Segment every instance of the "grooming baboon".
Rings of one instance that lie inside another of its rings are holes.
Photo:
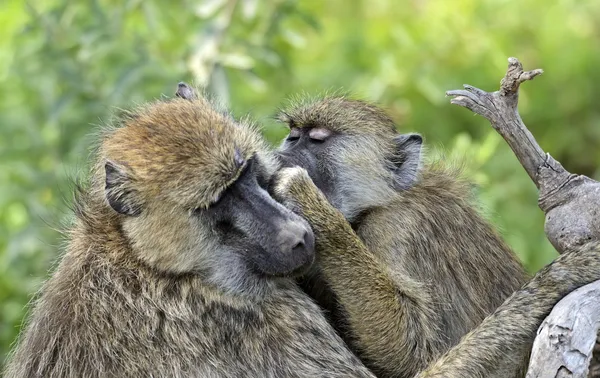
[[[431,295],[425,291],[420,298],[418,290],[423,290],[423,284],[409,282],[410,296],[391,279],[389,270],[367,249],[340,212],[331,205],[303,168],[296,167],[281,169],[274,178],[272,190],[279,199],[312,224],[316,238],[317,258],[323,277],[338,296],[340,304],[347,312],[350,331],[356,322],[363,321],[357,343],[361,342],[373,352],[377,347],[387,354],[377,360],[380,376],[413,377],[413,373],[395,368],[395,363],[404,363],[411,358],[427,358],[424,353],[429,352],[433,355],[432,349],[419,350],[428,346],[420,335],[434,325],[423,324],[419,318],[423,312],[435,320],[435,315],[430,303],[421,301],[422,296]],[[416,378],[511,378],[524,376],[532,345],[538,328],[559,300],[577,288],[600,279],[600,246],[594,242],[566,252],[538,273],[510,297],[480,324],[440,358],[430,364]],[[386,349],[381,343],[381,339],[394,344]],[[325,269],[328,265],[336,265],[336,271]],[[382,308],[382,303],[389,305],[390,309]],[[363,311],[350,312],[360,307]]]
[[[105,133],[89,187],[81,191],[76,207],[77,221],[70,232],[70,243],[56,272],[44,287],[5,373],[6,377],[319,377],[374,377],[348,349],[329,326],[316,305],[287,278],[277,276],[301,272],[312,259],[312,235],[304,222],[273,201],[263,190],[277,166],[254,130],[215,110],[188,87],[182,84],[176,94],[184,99],[161,102],[124,115],[122,127]],[[474,371],[473,376],[516,351],[541,322],[542,317],[565,293],[589,282],[600,275],[600,254],[590,249],[577,254],[567,253],[511,298],[492,316],[423,376],[463,377]],[[342,269],[354,270],[351,259],[365,252],[345,219],[323,198],[305,175],[299,185],[293,177],[273,181],[280,196],[291,206],[300,191],[312,211],[297,204],[292,207],[305,213],[319,231],[319,239],[339,244],[347,255],[340,261]],[[381,285],[382,298],[389,298],[386,275],[373,275],[373,285]],[[511,335],[498,332],[499,325],[510,324]],[[575,264],[583,266],[574,274],[564,268]],[[366,291],[365,305],[376,304]],[[533,316],[522,320],[526,308]]]
[[[398,135],[391,119],[375,106],[341,97],[332,97],[303,104],[282,113],[281,119],[290,126],[290,134],[278,152],[285,165],[302,167],[339,213],[326,213],[340,220],[315,223],[322,206],[300,212],[308,220],[317,236],[317,258],[315,266],[300,284],[330,314],[333,323],[351,347],[374,373],[382,377],[411,377],[455,344],[495,309],[526,280],[527,276],[512,252],[490,225],[478,212],[472,201],[469,183],[459,178],[458,172],[433,163],[420,171],[422,138],[417,134]],[[302,204],[306,201],[304,191],[299,191],[296,202]],[[343,217],[350,222],[354,231],[347,225]]]
[[[152,104],[124,116],[121,126],[103,135],[89,187],[82,190],[76,203],[77,221],[69,233],[70,241],[58,268],[43,288],[5,373],[8,377],[373,377],[337,335],[313,301],[290,278],[278,277],[300,272],[314,261],[314,239],[308,223],[271,198],[263,188],[277,167],[257,131],[218,111],[182,83],[177,91],[178,98]]]

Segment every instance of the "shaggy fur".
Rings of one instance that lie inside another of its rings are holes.
[[[280,170],[273,191],[290,208],[309,219],[316,232],[318,259],[324,279],[338,298],[347,318],[348,330],[355,332],[354,348],[362,347],[363,357],[377,368],[378,376],[414,377],[413,373],[406,370],[438,356],[448,346],[440,336],[451,330],[447,328],[434,328],[444,314],[437,313],[432,300],[437,292],[426,289],[439,284],[444,277],[432,283],[412,280],[410,276],[396,276],[369,250],[348,225],[340,212],[331,206],[327,199],[312,182],[305,169],[296,167]],[[600,245],[591,243],[563,254],[507,299],[502,305],[456,345],[422,371],[416,378],[508,378],[524,377],[532,345],[540,325],[560,299],[577,288],[600,279]],[[464,300],[459,295],[451,299]],[[380,233],[381,238],[389,237]],[[501,279],[495,276],[490,279]],[[451,309],[450,303],[445,304]]]
[[[236,123],[231,117],[216,110],[204,98],[189,99],[176,99],[155,103],[125,115],[122,127],[107,131],[101,138],[99,152],[89,187],[83,188],[76,205],[77,221],[70,231],[68,246],[57,269],[42,289],[5,372],[6,378],[99,377],[373,377],[336,334],[314,302],[296,286],[292,278],[271,278],[255,273],[227,242],[216,236],[217,230],[201,215],[240,174],[243,161],[255,155],[270,176],[277,166],[253,126]],[[242,238],[235,243],[244,253],[251,253],[253,247]],[[301,219],[282,206],[282,211]]]

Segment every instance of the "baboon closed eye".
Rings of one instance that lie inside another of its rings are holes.
[[[123,228],[143,260],[163,270],[179,272],[204,271],[210,276],[218,275],[214,271],[224,271],[226,267],[216,263],[215,257],[206,254],[207,246],[215,244],[226,244],[231,259],[257,273],[277,276],[293,274],[310,266],[314,258],[314,238],[308,223],[271,198],[265,189],[273,172],[273,162],[266,158],[255,130],[249,127],[241,127],[230,117],[222,112],[208,110],[206,100],[198,96],[193,89],[184,83],[179,83],[175,99],[154,105],[136,117],[126,119],[123,127],[114,131],[103,143],[106,203],[122,218]]]
[[[417,180],[421,158],[422,137],[418,134],[412,133],[398,135],[387,129],[389,135],[387,139],[358,127],[348,130],[335,124],[321,123],[316,118],[305,122],[300,120],[289,122],[290,118],[298,115],[288,115],[289,135],[277,153],[282,163],[286,167],[299,166],[306,169],[312,180],[334,206],[340,210],[350,220],[367,207],[375,205],[374,201],[388,200],[396,191],[409,189]],[[369,123],[361,118],[357,123]],[[368,177],[361,173],[366,171],[370,171]],[[377,166],[373,167],[373,161],[377,161]]]
[[[312,264],[314,257],[314,237],[308,224],[272,199],[264,187],[269,179],[259,174],[264,170],[255,156],[245,162],[237,180],[224,190],[216,201],[206,209],[200,208],[195,211],[196,216],[222,226],[217,228],[223,243],[234,247],[241,236],[246,244],[249,240],[258,247],[245,257],[259,273],[277,276],[301,273]],[[241,248],[242,253],[248,248]]]

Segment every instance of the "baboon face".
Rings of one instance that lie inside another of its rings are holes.
[[[392,121],[380,109],[363,102],[334,97],[300,105],[282,113],[279,118],[289,126],[290,133],[277,152],[283,166],[300,166],[306,169],[312,179],[333,205],[337,208],[350,220],[362,211],[368,208],[385,205],[397,191],[409,189],[416,180],[419,168],[422,139],[419,134],[398,134]]]
[[[105,194],[107,205],[120,216],[123,230],[139,257],[155,267],[171,272],[205,272],[209,278],[228,280],[229,276],[250,273],[265,275],[287,275],[302,271],[310,265],[314,258],[314,237],[308,223],[271,198],[265,188],[277,166],[257,132],[249,125],[237,123],[228,115],[217,111],[206,99],[195,98],[179,98],[157,103],[127,116],[123,126],[107,136],[101,148],[105,159]]]
[[[270,275],[286,275],[303,272],[314,260],[314,236],[307,222],[273,200],[266,190],[270,178],[257,155],[249,158],[243,166],[236,180],[220,194],[209,208],[197,208],[194,215],[211,223],[223,243],[239,251],[259,273]],[[248,250],[252,253],[245,254]]]

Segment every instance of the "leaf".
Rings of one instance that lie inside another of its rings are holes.
[[[214,33],[210,34],[210,31],[206,30],[196,46],[196,50],[188,60],[188,67],[200,85],[205,85],[209,82],[212,68],[217,57],[218,51],[218,46],[216,36]]]
[[[301,48],[305,46],[306,44],[306,39],[299,33],[293,30],[289,29],[282,29],[281,31],[283,39],[285,40],[293,46],[297,48]]]
[[[229,108],[230,102],[229,85],[226,73],[221,65],[215,65],[212,74],[209,87],[209,91],[212,92],[225,107]]]
[[[242,0],[241,4],[242,6],[242,13],[243,17],[246,21],[250,21],[254,19],[257,15],[258,5],[258,0]]]
[[[266,92],[267,88],[268,88],[267,83],[258,76],[252,72],[250,71],[244,71],[243,76],[245,80],[245,83],[249,85],[254,90],[257,92],[261,92],[262,93]]]
[[[475,159],[479,165],[485,164],[493,155],[496,151],[501,139],[497,132],[493,131],[488,132],[487,136],[481,144],[475,156]]]

